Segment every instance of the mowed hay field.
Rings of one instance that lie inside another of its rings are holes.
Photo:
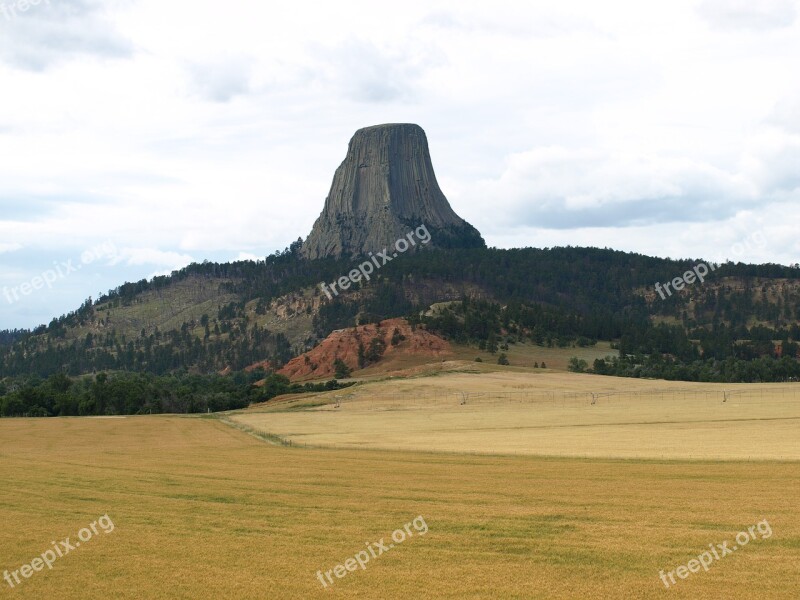
[[[800,460],[800,384],[705,384],[629,379],[556,372],[522,373],[510,371],[503,373],[450,373],[432,377],[388,380],[309,398],[288,400],[255,408],[232,416],[233,420],[260,433],[270,433],[294,444],[321,447],[391,449],[498,454],[618,458],[749,460]]]
[[[63,539],[108,513],[116,528],[111,534],[100,534],[11,590],[3,580],[3,597],[12,598],[543,598],[796,598],[800,582],[800,470],[795,462],[630,461],[293,448],[272,445],[211,418],[147,416],[110,419],[73,418],[0,419],[0,570],[15,570]],[[659,569],[671,570],[766,518],[774,534],[768,539],[758,539],[667,590],[659,578]],[[316,576],[390,534],[419,515],[424,517],[428,533],[414,536],[324,589]]]

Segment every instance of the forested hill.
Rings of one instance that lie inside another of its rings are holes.
[[[320,282],[333,282],[354,269],[364,259],[302,259],[299,240],[289,248],[262,261],[193,264],[168,276],[124,285],[31,332],[0,332],[0,376],[48,375],[62,371],[75,374],[106,370],[126,370],[160,374],[185,371],[208,373],[229,369],[237,370],[258,361],[270,361],[276,368],[334,330],[371,320],[405,315],[420,324],[420,315],[436,302],[470,299],[515,312],[502,315],[497,335],[513,330],[544,343],[569,343],[579,338],[624,341],[629,351],[672,353],[686,342],[676,333],[697,340],[699,336],[722,340],[732,348],[759,326],[759,337],[792,340],[792,327],[800,318],[800,268],[775,265],[723,264],[705,278],[662,300],[654,291],[655,282],[670,282],[699,264],[701,260],[668,260],[606,249],[566,247],[547,249],[435,249],[399,256],[330,301],[319,289]],[[465,317],[453,314],[446,325],[450,336],[473,340],[489,334],[468,333]],[[653,348],[653,331],[674,341]],[[429,321],[430,328],[445,327],[444,321]]]

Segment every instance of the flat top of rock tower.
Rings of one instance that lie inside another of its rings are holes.
[[[365,133],[371,133],[383,130],[409,130],[424,131],[419,125],[412,123],[388,123],[386,124],[380,124],[362,128],[356,131],[354,135],[357,135]]]

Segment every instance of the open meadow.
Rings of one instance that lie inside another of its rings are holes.
[[[294,444],[325,447],[611,458],[662,458],[731,460],[800,459],[800,384],[704,384],[616,378],[582,374],[551,372],[492,372],[484,373],[447,373],[432,377],[387,380],[317,396],[262,405],[236,415],[232,419],[258,433],[269,433]]]
[[[512,598],[796,598],[800,582],[800,463],[769,459],[780,450],[786,458],[798,454],[795,404],[763,398],[736,406],[735,392],[724,404],[716,386],[704,386],[710,398],[691,419],[679,417],[689,404],[635,407],[636,392],[655,387],[678,389],[692,384],[603,379],[631,396],[598,396],[596,404],[583,406],[574,375],[547,374],[537,393],[512,373],[485,380],[486,389],[530,392],[527,401],[482,396],[476,387],[465,405],[449,406],[451,392],[460,393],[465,374],[380,383],[383,396],[357,388],[335,408],[320,396],[220,417],[145,416],[118,418],[0,419],[0,571],[18,571],[67,536],[73,545],[104,514],[114,530],[101,529],[78,547],[11,587],[1,580],[4,598]],[[623,455],[632,444],[645,444],[642,456],[655,452],[659,436],[675,435],[673,459],[512,456],[528,443],[547,454],[566,453],[582,423],[601,452]],[[678,459],[696,433],[743,436],[742,423],[761,423],[757,437],[738,441],[760,460],[733,460],[743,454],[732,442],[715,450],[725,461]],[[666,587],[662,579],[716,545],[732,546],[749,527],[754,533],[745,545]],[[288,447],[258,429],[321,445],[431,447],[445,452]],[[572,398],[535,401],[536,395],[560,379],[577,394]],[[418,385],[418,406],[399,408],[389,390],[409,390]],[[644,420],[672,414],[670,426],[649,434]],[[541,434],[514,435],[514,422],[527,432],[537,420],[523,418],[529,412],[542,422]],[[628,411],[632,422],[628,441],[617,414]],[[363,443],[372,427],[377,444]],[[600,389],[589,377],[586,388]],[[487,434],[475,435],[482,422]]]

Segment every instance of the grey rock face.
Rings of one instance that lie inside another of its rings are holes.
[[[478,231],[454,212],[438,185],[432,165],[426,135],[422,128],[414,124],[386,124],[359,129],[350,141],[346,158],[336,171],[324,208],[302,248],[303,256],[312,259],[333,256],[354,256],[382,250],[421,225],[425,224],[431,234],[429,246],[450,247],[486,246]]]

